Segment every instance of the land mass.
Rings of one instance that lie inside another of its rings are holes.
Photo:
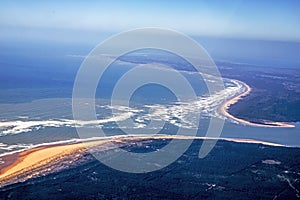
[[[300,174],[300,162],[297,158],[300,154],[300,149],[276,146],[262,144],[258,141],[243,141],[235,140],[231,141],[219,140],[213,150],[204,159],[199,159],[198,152],[203,140],[197,137],[186,152],[174,163],[160,170],[148,173],[136,174],[120,172],[108,167],[101,163],[83,149],[86,148],[80,144],[71,144],[37,148],[19,156],[16,162],[2,174],[2,182],[11,169],[21,182],[0,187],[0,199],[30,199],[34,198],[41,199],[64,199],[68,198],[77,199],[82,198],[91,199],[130,198],[139,199],[148,198],[157,199],[161,198],[168,199],[184,198],[185,199],[216,198],[229,199],[233,197],[246,199],[261,198],[290,199],[299,198]],[[191,137],[181,136],[157,136],[155,137],[143,137],[121,138],[111,140],[127,150],[134,152],[142,152],[155,151],[165,145],[172,139],[192,139]],[[33,164],[28,159],[33,158],[39,154],[43,154],[44,158],[43,164],[34,169]],[[109,155],[116,149],[110,148],[100,148],[103,154]],[[108,147],[106,142],[94,141],[93,145]],[[16,170],[21,164],[28,169],[27,173]],[[22,179],[22,174],[27,174],[27,179]],[[47,166],[50,171],[44,170],[43,166]],[[39,175],[33,174],[38,171]]]
[[[279,68],[260,66],[253,66],[245,64],[237,64],[233,63],[219,62],[218,65],[223,77],[239,80],[244,82],[251,87],[251,93],[248,95],[243,97],[243,100],[230,106],[228,110],[232,115],[244,120],[257,123],[262,123],[270,121],[293,122],[300,122],[300,117],[299,113],[300,107],[300,75],[298,69]]]

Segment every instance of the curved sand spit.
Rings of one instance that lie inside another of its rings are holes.
[[[243,97],[247,95],[251,92],[251,88],[245,83],[241,81],[235,80],[237,82],[240,84],[241,84],[246,88],[245,92],[242,93],[236,96],[222,104],[219,110],[222,115],[226,117],[242,124],[259,127],[268,127],[287,128],[291,128],[295,127],[294,125],[284,122],[266,122],[263,124],[256,123],[252,122],[242,119],[236,117],[229,113],[228,110],[230,106],[236,103]]]

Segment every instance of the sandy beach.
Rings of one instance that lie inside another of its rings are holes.
[[[7,155],[0,158],[6,163],[0,166],[0,187],[4,185],[19,181],[18,176],[26,174],[26,177],[22,180],[26,180],[39,175],[37,171],[48,164],[59,163],[65,158],[69,158],[73,159],[77,156],[81,155],[87,151],[89,147],[96,146],[100,146],[110,142],[121,143],[133,141],[137,141],[143,139],[203,139],[224,140],[233,142],[250,143],[257,143],[274,146],[283,146],[279,144],[265,142],[261,141],[244,139],[222,138],[214,138],[198,137],[190,136],[168,135],[157,135],[153,136],[139,136],[109,139],[100,140],[85,142],[83,145],[82,143],[68,144],[50,145],[46,146],[38,147],[21,152]]]
[[[15,179],[20,175],[33,171],[42,167],[49,163],[56,163],[60,162],[63,158],[81,155],[89,149],[86,149],[90,146],[100,145],[108,142],[108,140],[100,140],[96,141],[86,142],[84,144],[80,143],[71,144],[67,144],[47,145],[27,150],[21,152],[15,153],[1,157],[5,164],[0,165],[0,187],[2,183],[10,180]],[[28,175],[27,179],[39,174],[31,173],[33,174]]]
[[[295,127],[294,125],[284,122],[269,122],[261,124],[252,122],[242,119],[236,117],[232,115],[228,112],[228,110],[230,107],[232,105],[236,103],[243,97],[247,95],[251,92],[251,87],[242,81],[234,80],[240,84],[242,84],[246,89],[244,92],[230,99],[221,105],[219,110],[222,115],[230,119],[239,123],[251,126],[260,127],[268,127],[275,128],[273,127],[280,128],[291,128]]]
[[[13,155],[16,157],[15,162],[3,169],[1,169],[0,180],[3,178],[8,177],[18,172],[29,170],[28,167],[31,167],[32,170],[33,166],[37,168],[45,163],[42,162],[50,162],[50,160],[59,157],[57,156],[62,156],[68,154],[77,150],[80,148],[84,148],[82,144],[76,144],[72,145],[63,145],[46,147],[40,147],[36,148]],[[6,161],[5,158],[4,161]]]

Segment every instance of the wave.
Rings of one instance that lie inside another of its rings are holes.
[[[203,96],[193,101],[187,102],[176,102],[172,104],[155,104],[143,105],[138,107],[130,107],[114,105],[115,106],[107,105],[97,105],[95,106],[104,110],[97,116],[103,119],[85,121],[83,120],[80,121],[71,119],[62,118],[52,119],[34,120],[29,116],[19,116],[16,120],[0,121],[0,136],[30,132],[49,127],[73,127],[73,128],[85,126],[90,127],[102,127],[108,123],[117,122],[122,122],[129,119],[134,120],[130,127],[125,128],[140,129],[147,129],[150,121],[163,121],[171,124],[175,126],[190,129],[197,129],[198,127],[197,115],[201,114],[201,117],[217,117],[222,118],[223,116],[218,113],[218,107],[228,99],[244,91],[243,85],[236,81],[232,80],[226,82],[226,88],[209,96]],[[113,111],[113,115],[109,112]],[[103,114],[105,113],[109,113],[111,114]]]

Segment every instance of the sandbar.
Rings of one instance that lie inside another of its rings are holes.
[[[236,117],[229,113],[228,109],[229,111],[230,106],[236,103],[243,97],[247,95],[251,92],[251,87],[245,83],[241,81],[237,80],[233,80],[243,85],[246,89],[244,92],[230,99],[222,104],[221,105],[219,109],[219,112],[224,116],[232,120],[242,124],[251,126],[260,127],[282,128],[291,128],[296,127],[292,124],[290,124],[286,122],[272,122],[256,123],[252,122]]]
[[[3,156],[0,158],[6,162],[6,165],[2,165],[0,169],[0,187],[9,184],[20,181],[18,179],[19,175],[27,174],[24,180],[26,180],[38,175],[33,172],[35,171],[39,171],[40,168],[50,163],[55,162],[59,163],[64,157],[73,158],[74,155],[82,154],[87,151],[89,147],[103,145],[112,142],[116,143],[120,142],[121,143],[133,141],[138,141],[144,139],[199,139],[224,140],[233,142],[246,143],[259,143],[267,145],[276,146],[283,146],[283,145],[272,143],[255,140],[247,139],[221,138],[212,138],[192,136],[176,135],[144,135],[139,136],[133,136],[131,137],[125,136],[121,138],[104,139],[86,142],[82,143],[49,145],[38,147],[21,152]]]

